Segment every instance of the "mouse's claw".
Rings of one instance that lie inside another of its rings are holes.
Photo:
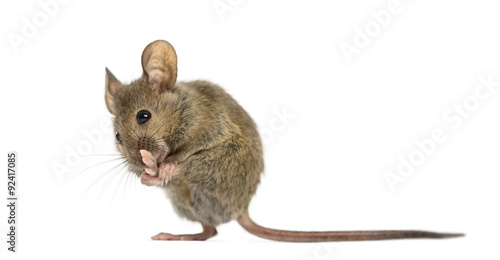
[[[166,160],[160,164],[159,168],[159,172],[158,177],[163,181],[161,185],[163,185],[163,183],[167,184],[169,180],[171,180],[174,174],[175,167],[173,163],[168,160]]]

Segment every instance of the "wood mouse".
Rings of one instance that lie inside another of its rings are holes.
[[[171,201],[176,212],[182,217],[201,223],[203,231],[197,234],[177,235],[166,233],[160,233],[152,237],[153,240],[205,240],[217,235],[216,226],[235,220],[250,233],[265,239],[290,242],[348,241],[417,238],[447,238],[464,236],[460,234],[407,230],[365,231],[339,231],[311,232],[276,230],[258,225],[249,217],[248,208],[260,182],[260,177],[264,170],[263,151],[261,139],[255,123],[243,108],[219,86],[206,81],[176,82],[177,74],[177,57],[174,48],[166,41],[158,40],[149,44],[144,50],[141,58],[143,73],[140,78],[128,84],[122,84],[106,67],[106,84],[105,99],[108,110],[114,115],[113,123],[116,134],[116,147],[126,160],[130,171],[138,175],[144,185],[162,187]]]

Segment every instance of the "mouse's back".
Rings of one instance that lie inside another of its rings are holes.
[[[181,158],[177,166],[179,174],[169,182],[166,187],[167,193],[171,199],[175,209],[180,215],[192,220],[197,221],[215,226],[235,219],[247,210],[249,203],[257,188],[264,168],[262,147],[260,137],[255,124],[246,111],[228,94],[221,88],[211,83],[204,81],[194,81],[190,82],[178,82],[171,92],[178,95],[178,101],[185,116],[178,120],[187,120],[192,127],[189,142],[178,150],[174,150],[173,154],[180,154]]]

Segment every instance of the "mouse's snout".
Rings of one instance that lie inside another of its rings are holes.
[[[148,151],[152,153],[154,153],[155,147],[154,141],[149,136],[145,135],[138,135],[136,139],[136,144],[132,152],[133,158],[135,164],[142,167],[146,164],[143,162],[143,158],[140,151]]]
[[[137,142],[137,152],[141,150],[143,150],[152,151],[153,146],[155,145],[153,140],[149,136],[143,135],[141,136],[139,136]]]
[[[156,139],[151,137],[147,135],[137,136],[137,145],[135,150],[133,153],[133,157],[136,164],[142,166],[146,165],[144,161],[144,151],[147,151],[150,155],[151,159],[156,160],[157,163],[161,163],[166,158],[169,151],[168,147],[164,141],[160,139]]]

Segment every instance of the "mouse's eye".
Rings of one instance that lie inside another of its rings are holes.
[[[115,135],[116,139],[120,145],[121,143],[122,145],[122,140],[120,136],[119,132],[116,132]]]
[[[139,124],[142,124],[148,121],[151,117],[151,113],[149,111],[145,110],[142,110],[138,112],[136,117]]]

